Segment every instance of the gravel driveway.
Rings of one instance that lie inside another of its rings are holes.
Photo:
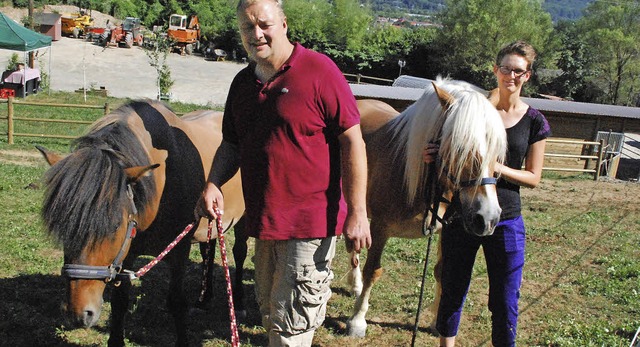
[[[144,50],[136,46],[130,49],[113,47],[105,48],[84,40],[64,37],[52,44],[50,51],[42,50],[44,55],[38,60],[45,65],[41,70],[49,72],[49,53],[51,57],[51,90],[74,91],[86,85],[87,89],[105,87],[110,96],[136,98],[156,98],[157,94],[156,80],[157,76],[155,69],[151,67]],[[172,100],[209,106],[224,105],[232,79],[246,64],[224,61],[226,62],[206,61],[201,55],[181,56],[176,53],[170,53],[167,60],[175,83],[171,89]],[[0,49],[0,69],[4,70],[11,55],[16,52],[23,60],[23,53]]]

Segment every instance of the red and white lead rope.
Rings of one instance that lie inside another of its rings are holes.
[[[232,293],[231,279],[228,266],[226,250],[223,232],[222,215],[219,209],[215,209],[218,235],[218,239],[220,247],[222,264],[224,268],[227,287],[227,292],[229,308],[230,325],[231,333],[231,345],[235,347],[239,346],[239,338]],[[212,228],[213,221],[209,219],[209,230],[213,229]]]
[[[146,265],[138,270],[134,275],[135,279],[141,277],[144,275],[153,267],[158,263],[184,238],[194,226],[195,222],[190,224],[183,230],[181,234],[180,234],[154,259]]]
[[[231,332],[231,343],[232,347],[239,347],[239,337],[234,307],[230,274],[227,259],[226,249],[223,232],[222,215],[218,209],[215,209],[216,216],[218,237],[220,246],[222,263],[225,271],[225,276],[226,280]],[[133,276],[135,278],[139,278],[143,276],[152,268],[160,262],[191,230],[195,226],[195,221],[185,227],[185,229],[177,236],[175,240],[170,243],[158,256],[146,265],[138,270]],[[208,238],[210,240],[213,226],[213,220],[210,219],[208,226]]]

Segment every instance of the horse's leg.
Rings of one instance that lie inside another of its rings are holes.
[[[436,261],[434,267],[434,277],[435,281],[434,294],[434,299],[432,303],[429,308],[432,315],[432,320],[430,324],[430,329],[432,333],[437,333],[436,325],[437,317],[438,310],[441,296],[442,289],[441,285],[442,267],[442,252],[441,237],[438,237],[437,246],[437,256]]]
[[[361,295],[363,286],[362,278],[362,274],[360,268],[360,263],[359,254],[352,250],[350,260],[351,269],[348,275],[347,281],[351,288],[351,294],[356,297],[358,297]]]
[[[201,286],[201,290],[197,301],[195,307],[199,309],[206,310],[213,296],[213,267],[215,256],[216,239],[215,238],[207,242],[200,242],[199,247],[202,259],[203,275]]]
[[[170,259],[167,259],[169,264],[171,273],[170,276],[169,290],[167,298],[167,306],[173,317],[176,331],[176,346],[188,346],[188,339],[186,326],[186,322],[188,307],[183,288],[183,284],[186,262],[188,255],[189,249],[191,245],[188,243],[184,243],[173,249]]]
[[[243,285],[244,263],[246,259],[248,249],[247,245],[248,237],[245,231],[245,220],[243,216],[234,227],[235,241],[233,248],[233,254],[236,267],[236,271],[233,286],[233,296],[236,318],[239,320],[245,320],[247,313],[244,302],[244,289]]]
[[[111,295],[111,308],[110,331],[110,335],[108,341],[108,347],[116,347],[124,346],[124,328],[125,316],[128,310],[129,302],[129,294],[131,286],[131,282],[129,280],[125,280],[113,287]],[[123,265],[124,268],[131,268],[131,261],[125,261]]]
[[[361,295],[357,298],[352,316],[347,323],[347,332],[349,336],[365,337],[367,325],[365,317],[368,310],[369,300],[371,294],[371,290],[376,281],[381,277],[383,271],[381,265],[381,256],[387,241],[387,237],[385,237],[381,226],[373,220],[371,224],[372,245],[368,252],[363,271],[364,285]]]

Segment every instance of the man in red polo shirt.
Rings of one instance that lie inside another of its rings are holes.
[[[315,329],[323,323],[332,279],[331,262],[335,253],[335,238],[344,231],[348,247],[358,251],[372,244],[366,211],[366,156],[359,123],[359,115],[354,97],[342,73],[328,57],[290,42],[287,37],[287,23],[280,2],[276,0],[240,0],[237,12],[242,41],[252,63],[235,77],[226,102],[223,125],[223,141],[215,157],[210,176],[199,206],[198,214],[214,216],[214,208],[224,209],[224,200],[219,188],[241,168],[248,234],[256,238],[255,270],[256,274],[256,295],[265,328],[269,334],[270,346],[311,346]]]

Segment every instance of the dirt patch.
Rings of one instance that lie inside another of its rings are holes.
[[[531,189],[522,188],[521,191],[523,201],[527,202],[526,207],[534,211],[538,210],[542,211],[553,206],[571,206],[577,209],[583,208],[590,205],[601,203],[605,201],[608,203],[615,202],[626,204],[640,196],[640,184],[632,182],[603,177],[599,181],[586,180],[552,179],[543,179],[537,188]],[[567,199],[568,195],[573,198]]]
[[[6,150],[0,150],[0,164],[7,164],[32,167],[42,166],[44,162],[43,157],[37,151],[13,150],[14,149],[9,150],[5,149]]]

